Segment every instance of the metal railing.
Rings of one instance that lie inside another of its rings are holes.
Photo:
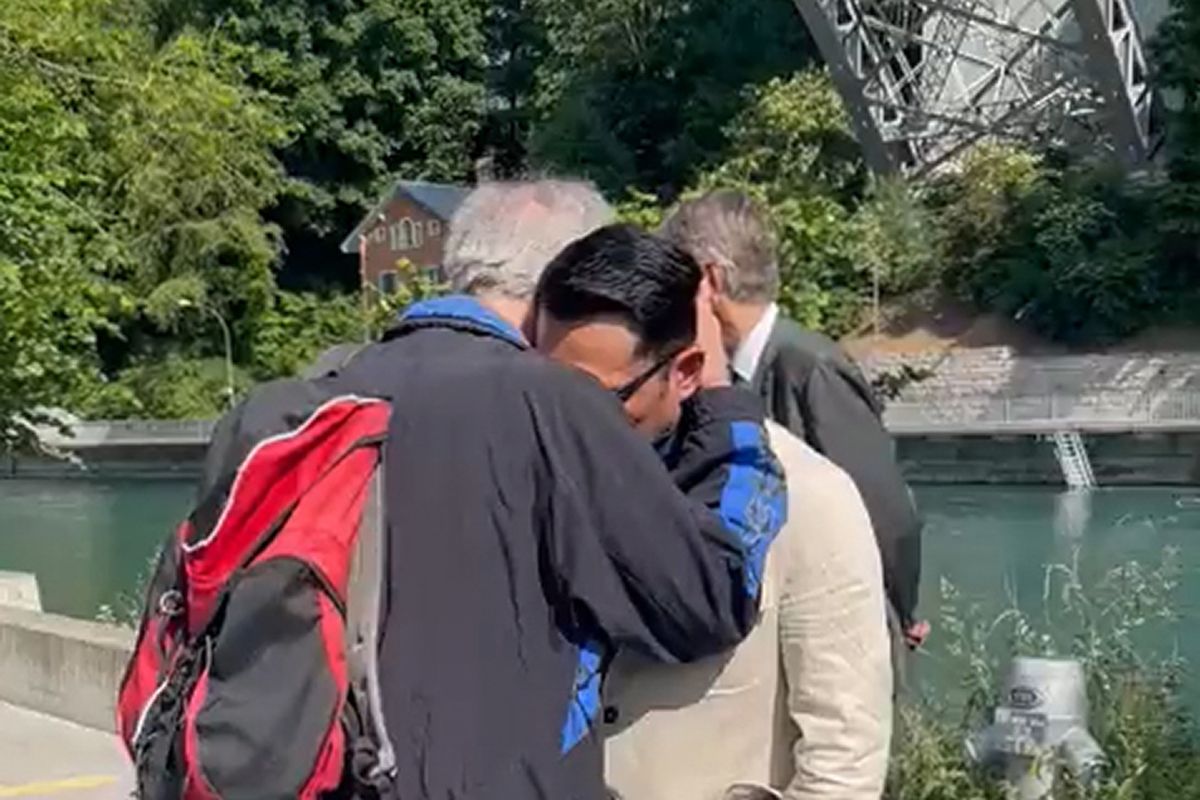
[[[884,417],[889,429],[979,427],[1061,426],[1065,428],[1094,426],[1105,427],[1168,427],[1172,424],[1200,427],[1200,391],[1163,391],[1155,392],[1098,390],[1087,394],[1056,394],[1013,396],[989,395],[934,396],[919,402],[896,402],[888,404]]]
[[[894,432],[1011,430],[1016,429],[1054,430],[1078,428],[1132,429],[1200,428],[1200,391],[1175,391],[1145,392],[1100,390],[1089,394],[1055,394],[1010,396],[979,394],[933,397],[917,402],[892,402],[887,405],[884,417],[887,427]],[[120,421],[77,421],[69,423],[69,434],[47,425],[37,429],[43,445],[70,450],[83,447],[107,446],[202,445],[210,441],[215,420],[124,420]]]
[[[215,420],[97,420],[93,421],[77,421],[68,423],[66,432],[50,426],[38,427],[38,434],[43,444],[52,447],[71,449],[81,447],[105,445],[206,444],[211,437]]]

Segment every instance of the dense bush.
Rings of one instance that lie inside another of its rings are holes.
[[[228,407],[230,395],[224,358],[187,358],[177,354],[170,354],[160,359],[151,359],[126,368],[113,379],[96,383],[81,394],[76,408],[86,416],[109,419],[134,418],[163,419],[207,419],[219,415]],[[233,387],[235,395],[245,391],[252,383],[249,375],[235,366],[233,374]]]
[[[1161,190],[1156,184],[1141,185],[1101,165],[1083,164],[1055,166],[1013,150],[989,149],[968,158],[959,174],[944,179],[935,191],[937,213],[949,258],[945,275],[950,285],[982,307],[1027,321],[1050,338],[1071,342],[1100,342],[1125,336],[1164,316],[1164,306],[1171,297],[1154,210]]]

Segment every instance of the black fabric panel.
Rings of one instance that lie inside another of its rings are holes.
[[[224,624],[213,652],[206,699],[196,721],[202,772],[216,793],[225,800],[261,800],[294,798],[311,773],[327,733],[334,721],[339,695],[320,636],[318,596],[320,591],[304,564],[290,559],[274,559],[246,571],[229,598]]]

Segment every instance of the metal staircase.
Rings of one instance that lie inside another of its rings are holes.
[[[1068,487],[1072,489],[1087,489],[1094,488],[1096,484],[1094,475],[1083,439],[1077,431],[1061,431],[1052,435],[1056,456]]]

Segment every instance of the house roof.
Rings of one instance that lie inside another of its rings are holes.
[[[374,222],[378,220],[388,205],[398,197],[405,196],[420,205],[443,221],[448,222],[471,189],[466,186],[460,185],[401,180],[395,183],[351,232],[342,243],[340,247],[341,252],[348,254],[358,253],[360,238]]]

